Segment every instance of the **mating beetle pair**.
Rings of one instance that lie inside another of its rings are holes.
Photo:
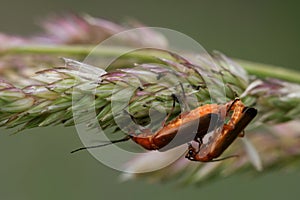
[[[159,130],[154,133],[147,129],[143,130],[141,134],[137,135],[133,132],[129,132],[127,136],[119,140],[112,141],[106,144],[80,148],[71,152],[72,153],[80,150],[100,147],[115,143],[123,142],[131,139],[132,140],[147,150],[167,150],[186,143],[189,143],[188,151],[185,157],[192,161],[208,162],[222,160],[226,158],[217,159],[232,143],[240,134],[241,137],[243,131],[249,123],[253,120],[257,113],[257,109],[246,107],[239,98],[234,100],[224,104],[207,104],[185,113],[181,114],[173,120],[168,123],[163,125]],[[203,137],[210,132],[214,132],[206,144],[203,144]],[[198,148],[192,147],[191,141],[198,143]],[[224,122],[228,119],[228,122]]]

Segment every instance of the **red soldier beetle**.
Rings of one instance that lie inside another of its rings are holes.
[[[148,129],[142,130],[142,133],[137,135],[134,132],[130,132],[127,136],[119,140],[115,140],[105,144],[80,148],[71,152],[72,153],[85,149],[96,148],[101,147],[115,143],[123,142],[131,139],[132,140],[147,150],[157,150],[164,151],[176,147],[194,140],[199,144],[198,151],[190,145],[188,153],[185,158],[195,161],[201,161],[206,162],[217,157],[232,143],[235,138],[229,141],[227,140],[232,131],[238,136],[243,130],[239,131],[240,127],[244,128],[249,124],[241,125],[240,119],[244,119],[246,117],[243,112],[245,108],[244,104],[242,103],[240,99],[236,99],[225,104],[217,105],[219,104],[206,104],[188,112],[183,113],[165,125],[163,124],[162,128],[153,133]],[[203,137],[209,132],[213,130],[218,130],[225,121],[226,117],[230,117],[229,123],[225,124],[220,134],[222,135],[226,135],[226,137],[220,137],[216,136],[219,146],[214,146],[213,142],[209,142],[209,144],[205,145],[205,148],[201,148]],[[196,124],[197,130],[191,130],[191,127],[195,127]],[[208,151],[208,155],[205,157],[204,153]],[[238,122],[240,126],[235,127]],[[229,116],[231,111],[233,111],[232,115]],[[172,141],[175,137],[176,136],[175,142]],[[220,141],[223,139],[228,142]],[[253,116],[249,122],[254,118]],[[237,135],[236,132],[240,132]]]
[[[234,112],[229,124],[225,124],[221,132],[216,132],[215,134],[207,144],[202,146],[197,150],[190,143],[189,146],[188,151],[185,157],[191,161],[208,162],[218,161],[226,159],[232,157],[236,157],[236,155],[226,157],[217,159],[232,143],[244,130],[247,125],[252,121],[257,114],[257,110],[253,108],[243,107],[238,107],[242,109],[240,114],[237,108],[236,113]]]

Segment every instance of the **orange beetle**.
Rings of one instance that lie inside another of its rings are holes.
[[[219,159],[214,159],[219,157],[232,143],[239,135],[244,136],[240,134],[244,131],[244,130],[247,125],[252,121],[257,114],[257,109],[245,107],[241,110],[241,114],[238,110],[233,115],[229,123],[230,124],[225,124],[222,130],[215,132],[213,136],[208,143],[202,146],[197,150],[189,143],[188,151],[185,157],[190,160],[193,161],[207,162],[223,160],[232,157],[236,156],[231,156]]]
[[[254,108],[246,108],[239,98],[224,104],[208,104],[196,108],[196,109],[181,114],[173,120],[154,133],[147,129],[142,130],[142,133],[137,135],[132,131],[123,139],[111,141],[110,143],[80,148],[70,152],[73,153],[85,149],[102,147],[111,144],[131,140],[148,150],[157,150],[164,151],[192,141],[196,141],[199,144],[198,151],[190,144],[186,156],[189,160],[205,162],[212,161],[223,153],[227,148],[252,120],[255,116],[257,112]],[[215,133],[213,139],[208,142],[209,143],[202,147],[202,140],[205,135],[214,130]],[[222,126],[227,117],[229,117],[229,122]]]

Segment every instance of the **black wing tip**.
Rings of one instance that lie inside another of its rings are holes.
[[[244,114],[246,114],[251,117],[254,118],[257,114],[258,113],[257,109],[249,107],[250,108],[246,108],[246,111],[245,109]]]

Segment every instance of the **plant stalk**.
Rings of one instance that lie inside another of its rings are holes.
[[[19,46],[7,48],[0,51],[0,56],[7,55],[32,54],[41,54],[56,55],[60,56],[64,55],[75,56],[86,56],[93,52],[93,55],[106,56],[118,56],[124,52],[128,52],[132,51],[123,47],[103,47],[94,49],[96,46],[88,45],[75,46],[61,45],[26,45],[24,46]],[[300,71],[292,70],[281,67],[249,61],[238,59],[234,59],[234,61],[241,65],[249,74],[254,75],[261,78],[275,78],[291,82],[300,84]],[[129,54],[123,55],[127,58],[133,58],[150,61],[153,60],[157,61],[154,56],[162,58],[168,56],[165,53],[157,51],[150,55],[141,51],[137,52],[132,52]]]

